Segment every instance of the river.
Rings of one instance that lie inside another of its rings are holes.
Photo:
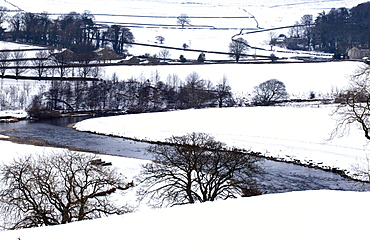
[[[24,120],[26,121],[20,121],[16,123],[0,123],[0,129],[7,129],[12,131],[7,131],[5,135],[23,138],[31,137],[36,138],[45,142],[51,146],[79,149],[106,154],[123,156],[132,158],[149,159],[149,155],[145,151],[149,144],[141,142],[137,142],[126,139],[75,131],[74,129],[66,127],[67,125],[81,121],[89,117],[65,117],[67,118],[62,118],[38,121]]]
[[[80,121],[87,117],[71,117],[51,120],[35,121],[21,121],[17,123],[0,123],[0,129],[7,130],[6,135],[22,138],[32,137],[43,141],[52,146],[78,149],[112,155],[116,155],[133,158],[148,159],[152,158],[145,150],[151,144],[113,137],[106,136],[83,132],[79,132],[67,127],[67,125]],[[264,185],[264,190],[268,193],[272,193],[307,190],[321,190],[325,189],[336,190],[356,190],[362,185],[357,182],[344,178],[337,174],[317,169],[305,167],[288,163],[265,160],[261,163],[261,167],[265,170],[265,174],[261,175],[258,179],[260,183]],[[365,190],[370,190],[367,185]]]

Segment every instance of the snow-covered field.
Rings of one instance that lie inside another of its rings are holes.
[[[139,212],[118,216],[112,216],[100,219],[71,223],[66,225],[0,232],[0,241],[3,246],[28,246],[33,247],[52,246],[120,246],[124,245],[137,246],[203,246],[243,246],[247,245],[264,247],[271,246],[283,247],[308,246],[362,246],[368,243],[368,230],[364,225],[370,218],[367,211],[370,200],[369,192],[311,191],[273,194],[247,198],[236,199],[153,210],[141,205]],[[62,149],[16,144],[5,141],[0,141],[0,162],[10,162],[13,158],[29,154],[55,152]],[[224,129],[238,128],[250,120],[232,122],[233,111],[240,111],[247,109],[262,110],[257,108],[231,108],[222,109],[188,110],[172,117],[180,117],[179,121],[183,120],[182,114],[196,113],[201,118],[186,122],[193,126],[192,122],[198,122],[204,121],[204,117],[222,118],[230,121],[231,127]],[[103,155],[102,160],[112,162],[129,181],[140,172],[140,165],[148,161]],[[153,113],[151,118],[142,119],[136,122],[139,131],[144,131],[143,125],[147,127],[146,133],[154,133],[161,134],[163,129],[152,129],[158,121],[159,113]],[[135,200],[135,190],[130,190],[121,200],[135,206],[139,206]],[[225,115],[205,114],[205,112],[227,110]],[[293,114],[297,114],[302,117],[300,109],[295,108],[288,110]],[[309,137],[309,133],[305,134],[296,129],[295,134]],[[324,109],[323,119],[323,127],[327,121]],[[218,126],[209,125],[209,130],[216,130]],[[264,113],[273,113],[269,108],[264,108]],[[274,130],[266,128],[270,134],[274,135]],[[307,132],[306,125],[303,125],[302,132]],[[242,112],[239,119],[244,119]],[[170,128],[171,134],[176,132]],[[326,108],[311,108],[313,110]],[[136,117],[148,116],[143,114]],[[285,107],[276,109],[289,109]],[[217,138],[223,137],[221,133]],[[127,127],[123,124],[122,129]]]
[[[202,79],[211,81],[215,86],[222,81],[223,77],[226,77],[233,93],[239,97],[247,97],[252,94],[253,88],[261,83],[270,79],[276,79],[282,81],[285,85],[287,91],[291,98],[309,98],[310,92],[314,92],[317,98],[331,98],[332,94],[348,86],[350,75],[353,75],[364,63],[348,61],[344,62],[313,63],[277,64],[225,64],[176,66],[172,65],[166,66],[113,66],[104,68],[107,78],[115,73],[121,80],[133,78],[144,81],[149,80],[154,83],[157,73],[161,80],[166,82],[168,76],[177,75],[180,79],[184,81],[186,76],[194,72],[198,73]]]
[[[367,212],[370,201],[368,192],[307,191],[253,197],[155,210],[144,209],[136,213],[56,226],[14,231],[0,232],[1,246],[112,246],[255,246],[368,246],[368,230],[364,225],[370,218]],[[368,150],[367,143],[361,132],[354,125],[348,136],[329,138],[336,122],[331,116],[332,106],[317,105],[300,108],[288,106],[284,107],[264,107],[190,110],[104,118],[86,121],[77,125],[78,129],[153,140],[162,140],[173,135],[179,135],[195,131],[207,132],[231,146],[236,146],[280,158],[301,160],[349,170],[352,164],[363,164]],[[10,0],[0,4],[10,9],[20,8],[30,12],[66,13],[71,11],[82,12],[89,9],[93,14],[168,15],[177,16],[183,13],[193,16],[254,16],[260,27],[267,28],[294,24],[305,14],[313,14],[339,7],[353,7],[364,0],[323,1],[309,0],[250,1],[234,0],[209,0],[185,2],[180,0],[110,0],[106,1],[38,0],[34,1]],[[328,95],[347,85],[348,77],[360,64],[353,62],[344,63],[269,65],[230,65],[119,67],[107,67],[105,73],[108,78],[115,72],[120,79],[150,77],[158,71],[163,81],[170,74],[178,74],[182,80],[193,71],[217,84],[225,74],[235,94],[247,96],[257,84],[273,78],[283,81],[291,97],[305,97],[312,91],[318,96]],[[191,44],[189,48],[227,51],[227,46],[236,30],[182,30],[134,28],[132,30],[137,42],[154,44],[156,36],[161,35],[166,38],[165,45],[181,47],[183,43]],[[14,158],[29,153],[43,153],[58,149],[16,144],[0,140],[0,163],[10,161]],[[103,155],[103,160],[113,162],[129,180],[139,173],[139,165],[148,161]],[[255,19],[246,19],[246,23],[216,21],[210,24],[217,26],[256,28]],[[267,33],[255,35],[242,35],[253,45],[266,47]],[[132,54],[157,53],[158,49],[135,46],[129,50]],[[116,15],[108,21],[125,22],[134,21]],[[134,191],[130,191],[125,200],[135,205]],[[184,53],[186,58],[196,58],[198,54]],[[96,15],[96,21],[107,20],[105,16]],[[170,51],[173,57],[178,58],[180,52]],[[172,24],[176,24],[174,19],[168,19]],[[3,82],[9,85],[12,81]]]
[[[156,36],[161,36],[165,38],[164,45],[168,46],[181,47],[185,43],[192,49],[228,51],[228,46],[232,36],[238,34],[239,30],[222,30],[218,28],[244,28],[246,33],[249,29],[264,28],[272,28],[293,25],[305,14],[311,14],[315,17],[323,11],[328,12],[333,8],[345,7],[351,8],[365,1],[363,0],[345,0],[331,1],[297,0],[264,1],[254,0],[250,1],[236,0],[225,1],[221,0],[190,1],[174,0],[110,0],[102,2],[98,0],[82,1],[64,0],[38,0],[34,1],[16,0],[4,1],[1,5],[11,10],[20,10],[37,13],[45,12],[51,14],[51,18],[57,17],[61,14],[72,12],[82,13],[87,10],[94,14],[96,22],[115,22],[130,25],[131,23],[177,25],[177,16],[185,14],[191,17],[247,17],[242,19],[190,18],[190,25],[205,25],[215,27],[210,29],[183,29],[151,28],[147,26],[143,28],[131,27],[137,43],[157,44]],[[263,47],[267,48],[268,32],[248,35],[242,35],[252,46]],[[134,55],[157,54],[160,49],[150,47],[134,46],[128,51]],[[179,58],[180,53],[190,59],[196,59],[199,54],[181,51],[171,51],[172,58]],[[207,59],[228,59],[224,56],[207,54]],[[289,29],[281,29],[273,32],[287,34]],[[260,55],[270,55],[272,52],[256,52]],[[162,16],[166,18],[150,18],[142,16]],[[275,53],[279,56],[290,56],[290,55]],[[253,55],[255,51],[250,51]]]
[[[273,247],[352,246],[366,246],[368,242],[368,229],[365,222],[369,222],[368,206],[370,202],[369,192],[310,191],[267,195],[208,203],[188,205],[111,217],[50,227],[45,227],[16,231],[0,232],[1,244],[5,246],[32,246],[37,247],[56,246],[89,246],[93,247],[104,246],[116,247],[121,246],[159,246],[163,247],[184,246],[236,246]]]
[[[335,128],[337,116],[332,115],[336,105],[323,105],[315,104],[304,107],[291,106],[279,107],[254,107],[232,108],[220,108],[176,111],[159,113],[150,113],[134,115],[126,115],[85,120],[75,125],[76,130],[87,131],[153,141],[162,141],[173,135],[182,135],[193,132],[204,132],[210,134],[227,145],[262,153],[263,155],[289,161],[298,160],[306,164],[315,164],[349,170],[352,176],[352,166],[364,165],[369,152],[368,142],[363,135],[362,130],[353,125],[349,133],[345,132],[343,136],[337,135],[331,138],[331,134]]]

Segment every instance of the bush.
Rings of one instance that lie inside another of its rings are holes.
[[[185,62],[188,60],[182,55],[180,55],[180,61],[184,63]]]
[[[42,105],[40,96],[35,96],[32,101],[30,105],[27,110],[28,115],[33,118],[44,119],[51,118],[55,118],[60,117],[60,113],[56,111],[52,110],[49,109]]]

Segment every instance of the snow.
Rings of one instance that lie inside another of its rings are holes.
[[[306,107],[287,106],[283,107],[254,107],[195,109],[168,112],[127,115],[89,119],[76,124],[75,129],[82,131],[87,131],[151,141],[163,141],[173,135],[178,136],[193,132],[203,132],[211,135],[230,146],[241,148],[279,159],[291,161],[298,160],[306,164],[315,164],[343,169],[351,170],[351,166],[359,164],[365,161],[369,151],[368,143],[361,130],[354,126],[348,133],[331,137],[336,125],[337,116],[333,115],[336,105],[324,105],[319,104]]]
[[[140,211],[135,213],[50,227],[0,232],[0,243],[5,246],[112,246],[247,246],[363,246],[368,244],[368,230],[363,223],[369,221],[368,206],[370,201],[369,192],[311,191],[264,195],[255,197],[151,210],[140,204]],[[173,135],[179,135],[195,131],[211,133],[218,140],[228,144],[283,159],[296,159],[349,170],[351,165],[363,162],[368,151],[368,144],[359,129],[354,126],[346,136],[329,138],[335,124],[335,117],[330,116],[334,106],[315,105],[310,107],[297,108],[293,106],[189,110],[124,116],[87,120],[78,124],[77,129],[151,140],[162,140]],[[325,1],[307,0],[252,1],[236,0],[209,0],[185,2],[180,0],[111,0],[105,1],[39,0],[35,1],[11,0],[2,4],[11,10],[17,6],[25,11],[57,13],[75,11],[81,13],[88,8],[93,14],[106,13],[115,14],[168,15],[175,16],[185,13],[189,15],[230,16],[255,16],[262,28],[291,25],[305,14],[313,14],[339,7],[351,8],[365,1],[360,0]],[[291,97],[306,97],[312,90],[318,97],[329,95],[347,85],[349,76],[361,64],[354,62],[341,63],[294,64],[171,66],[151,66],[109,67],[104,71],[108,78],[115,72],[120,79],[150,77],[158,71],[162,80],[175,73],[182,79],[195,70],[203,78],[216,83],[226,76],[234,94],[248,96],[252,91],[253,87],[266,80],[274,78],[284,82]],[[166,38],[165,45],[181,47],[183,43],[191,44],[189,48],[226,51],[231,36],[239,32],[234,30],[177,30],[141,28],[131,28],[137,42],[156,44],[155,37],[161,35]],[[0,162],[10,162],[13,158],[32,153],[57,152],[62,149],[17,144],[0,140]],[[148,161],[103,155],[103,160],[111,162],[131,181],[140,171],[140,165]],[[267,33],[242,35],[252,45],[266,47]],[[128,51],[135,55],[158,53],[159,49],[134,46]],[[178,58],[180,54],[196,59],[199,54],[171,50],[172,58]],[[137,207],[134,190],[128,192],[124,200]],[[240,27],[241,23],[219,20],[210,24]],[[246,28],[255,28],[257,23],[252,19],[247,19]],[[126,22],[133,21],[120,17],[111,17],[111,21]],[[290,57],[300,54],[289,54],[272,51],[278,56]],[[13,49],[13,45],[1,43],[2,49]],[[15,81],[1,80],[6,85],[11,85]],[[97,15],[95,20],[100,21],[107,18]],[[207,53],[206,58],[219,58]],[[175,24],[172,18],[166,24]],[[270,51],[259,54],[269,55]],[[34,91],[41,90],[34,86]]]
[[[363,223],[369,221],[370,217],[367,213],[370,200],[368,192],[310,191],[266,195],[249,198],[243,198],[199,204],[180,206],[164,209],[145,211],[137,213],[79,222],[56,226],[4,232],[0,232],[0,238],[3,245],[10,246],[88,246],[159,246],[163,247],[172,246],[264,246],[282,246],[287,247],[294,246],[362,246],[368,244],[368,230]]]
[[[370,202],[369,192],[350,192],[322,190],[263,195],[249,198],[242,198],[198,204],[179,206],[163,209],[150,209],[141,204],[138,212],[128,214],[72,223],[64,225],[0,232],[0,239],[3,246],[28,246],[32,247],[55,246],[109,246],[113,247],[125,245],[132,246],[243,246],[247,245],[256,246],[281,246],[288,247],[293,246],[362,246],[368,243],[368,230],[362,223],[370,221],[370,216],[366,213]],[[10,162],[15,157],[38,153],[59,152],[65,150],[48,147],[39,147],[13,143],[6,141],[0,141],[0,163]],[[112,162],[129,181],[140,172],[140,165],[149,161],[113,156],[102,155],[102,159],[107,162]],[[135,190],[131,190],[120,199],[134,206],[139,206],[135,200]],[[225,110],[223,109],[199,110],[199,113],[211,110]],[[234,108],[238,110],[254,108]],[[198,112],[198,110],[190,110],[187,112]],[[229,118],[232,114],[223,117]]]
[[[363,66],[363,63],[357,62],[347,61],[343,62],[311,63],[277,64],[220,64],[190,65],[140,66],[110,66],[105,68],[105,75],[110,78],[114,72],[120,80],[135,78],[140,81],[145,81],[149,79],[151,82],[155,82],[155,76],[159,75],[161,80],[166,82],[168,76],[174,74],[184,81],[186,76],[194,72],[198,73],[202,79],[211,81],[215,85],[221,82],[224,76],[226,77],[233,93],[237,96],[242,96],[247,97],[253,92],[253,88],[261,83],[270,79],[276,79],[282,81],[285,85],[287,91],[292,98],[309,98],[310,92],[314,92],[317,98],[331,98],[332,94],[347,86],[349,81],[349,76]]]
[[[293,25],[305,14],[311,14],[315,17],[323,11],[329,12],[331,8],[337,8],[344,7],[351,8],[365,1],[363,0],[344,0],[336,1],[296,0],[262,1],[255,0],[246,2],[241,0],[230,1],[216,0],[199,1],[165,0],[127,0],[123,1],[117,0],[110,0],[102,2],[98,0],[83,1],[63,0],[59,1],[49,0],[37,0],[37,4],[31,1],[18,0],[4,1],[4,6],[12,10],[21,9],[28,12],[38,13],[45,12],[50,14],[52,18],[74,11],[78,13],[82,13],[87,10],[93,14],[96,22],[139,23],[149,24],[156,23],[166,25],[177,25],[176,17],[182,14],[186,14],[190,17],[228,17],[232,16],[247,17],[243,19],[218,19],[190,18],[192,25],[204,25],[214,27],[209,29],[184,29],[137,27],[130,27],[137,43],[154,44],[158,43],[155,36],[162,36],[166,39],[163,45],[181,48],[184,43],[188,44],[190,49],[197,49],[223,51],[227,52],[231,37],[240,32],[234,28],[241,28],[245,29],[242,36],[253,46],[269,48],[266,42],[268,38],[268,32],[245,35],[246,32],[260,28],[272,28]],[[133,46],[129,52],[135,55],[152,54],[158,54],[160,49],[151,47]],[[180,51],[171,51],[171,58],[178,58],[182,53],[186,58],[196,59],[200,53]],[[225,56],[207,54],[207,59],[229,59]],[[289,29],[280,29],[273,32],[287,34]],[[163,16],[168,18],[131,17],[136,16]],[[270,55],[272,51],[264,52],[256,52],[260,55]],[[275,52],[277,56],[290,57],[286,54]],[[10,1],[14,6],[8,4]]]
[[[27,115],[26,111],[22,110],[7,110],[5,111],[0,111],[0,117],[4,117],[7,116],[15,118],[23,118],[27,117]]]

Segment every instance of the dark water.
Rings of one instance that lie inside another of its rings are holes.
[[[67,125],[81,121],[88,117],[71,117],[67,118],[63,118],[50,120],[36,121],[22,121],[15,123],[0,123],[0,129],[7,129],[12,130],[5,133],[9,136],[14,136],[22,138],[33,137],[41,140],[53,146],[73,148],[113,155],[117,155],[134,158],[142,158],[146,159],[149,158],[145,151],[149,144],[141,142],[137,142],[121,138],[117,138],[94,134],[83,132],[79,132],[67,127]]]
[[[64,147],[87,150],[112,155],[117,155],[134,158],[149,159],[151,158],[145,150],[150,144],[128,140],[121,138],[117,138],[76,131],[74,129],[65,127],[69,124],[83,120],[85,117],[73,117],[71,118],[65,118],[43,121],[21,121],[17,123],[0,123],[0,129],[10,129],[15,130],[5,133],[10,136],[15,136],[23,138],[30,137],[34,137],[44,141],[53,146]],[[304,167],[287,163],[266,160],[261,165],[264,169],[266,173],[260,176],[258,180],[265,186],[264,190],[268,193],[308,190],[318,190],[322,189],[339,190],[362,190],[364,189],[361,184],[342,177],[340,175],[316,169]],[[370,190],[369,188],[365,188],[365,190]]]

